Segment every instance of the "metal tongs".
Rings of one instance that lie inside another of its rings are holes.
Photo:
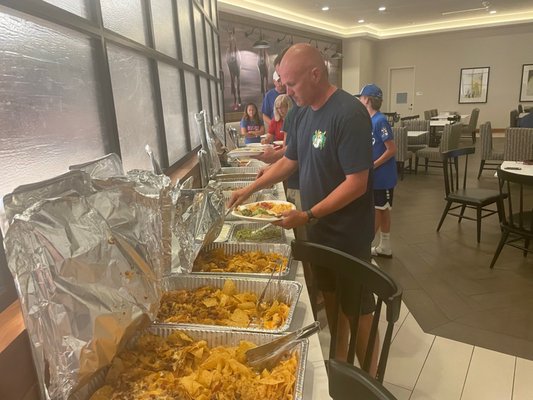
[[[270,370],[281,361],[298,342],[301,339],[307,338],[320,330],[320,323],[316,321],[294,332],[288,334],[278,339],[272,341],[268,343],[249,350],[245,353],[248,365],[258,371],[262,371],[265,369]]]

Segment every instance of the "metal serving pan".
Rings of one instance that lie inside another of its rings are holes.
[[[215,329],[206,329],[191,327],[157,324],[149,327],[147,331],[153,334],[163,337],[167,337],[172,333],[176,331],[182,331],[188,335],[196,341],[205,340],[209,347],[223,346],[238,346],[240,341],[245,340],[259,345],[267,343],[280,337],[280,334],[235,331]],[[303,339],[296,344],[295,349],[298,355],[298,364],[296,372],[296,378],[294,394],[294,400],[303,400],[303,392],[305,372],[309,344],[308,339]],[[86,386],[82,388],[76,393],[70,396],[69,400],[89,400],[90,396],[99,388],[105,384],[105,379],[108,368],[105,368],[96,374]],[[127,348],[132,348],[136,341],[138,335],[128,344]]]
[[[218,175],[233,174],[257,174],[261,167],[257,165],[256,166],[240,167],[222,167],[220,172],[217,176],[218,178]]]
[[[212,243],[204,247],[201,251],[209,251],[218,248],[223,248],[226,254],[235,254],[241,252],[256,251],[260,250],[266,253],[278,253],[287,258],[288,260],[287,266],[281,274],[282,278],[287,279],[291,269],[297,263],[292,263],[291,249],[288,244],[258,243],[226,243]],[[205,275],[207,274],[217,276],[217,275],[234,276],[259,277],[269,277],[271,273],[231,272],[221,272],[199,271],[193,267],[192,274],[198,274]]]
[[[255,230],[264,227],[266,223],[258,222],[252,222],[248,223],[235,223],[232,227],[231,231],[229,235],[229,242],[242,243],[287,243],[285,232],[283,228],[272,225],[267,229],[274,229],[279,232],[279,237],[269,239],[257,240],[249,240],[237,239],[238,232],[244,229],[248,229]]]
[[[213,179],[218,182],[239,181],[243,182],[244,181],[249,182],[254,181],[257,175],[257,173],[223,173],[225,174],[220,174],[215,176]]]
[[[222,289],[226,280],[230,279],[233,281],[238,292],[251,292],[256,294],[258,299],[269,281],[267,279],[247,278],[242,278],[230,276],[222,277],[191,275],[186,275],[180,274],[166,277],[162,282],[162,287],[163,291],[181,290],[193,290],[204,286],[208,286]],[[210,327],[223,330],[227,329],[251,332],[276,333],[282,333],[289,329],[302,288],[301,284],[297,282],[284,280],[278,281],[274,278],[266,290],[264,300],[271,301],[276,298],[290,306],[289,313],[287,319],[283,325],[275,329],[269,329],[261,327],[254,327],[244,328],[233,326],[229,326],[177,323],[160,323],[170,325],[204,327]]]

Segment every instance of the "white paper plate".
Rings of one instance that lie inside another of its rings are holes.
[[[290,205],[292,210],[296,209],[295,205],[289,202],[280,200],[268,200],[264,201],[261,201],[247,204],[238,206],[232,211],[232,215],[240,219],[251,221],[269,222],[273,222],[282,220],[282,217],[264,215],[258,216],[246,216],[242,215],[239,211],[240,210],[252,207],[260,203],[266,203],[285,204]]]
[[[264,149],[260,147],[250,147],[246,146],[248,147],[239,148],[232,150],[228,153],[228,157],[236,158],[243,157],[257,156],[262,154],[264,151]]]
[[[246,147],[251,148],[258,148],[263,149],[267,148],[272,147],[272,144],[253,143],[252,143],[250,143],[246,145]]]
[[[283,140],[277,140],[279,141],[274,141],[273,144],[277,146],[282,146],[283,144]]]

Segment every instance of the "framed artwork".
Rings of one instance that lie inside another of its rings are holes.
[[[520,102],[533,102],[533,64],[524,64],[522,70],[521,90],[520,93]]]
[[[478,67],[474,68],[462,68],[460,75],[459,103],[486,103],[487,99],[489,75],[490,67]]]

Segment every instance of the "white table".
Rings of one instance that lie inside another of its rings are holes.
[[[442,114],[440,114],[434,117],[431,117],[431,120],[446,120],[450,117],[454,117],[458,114],[444,113]],[[468,118],[471,115],[469,114],[465,114],[463,115],[459,115],[461,120]]]
[[[529,176],[533,176],[533,165],[527,165],[520,161],[504,161],[501,165],[501,169],[514,174],[521,175]]]
[[[429,133],[429,131],[408,131],[407,136],[410,137],[419,137]]]

